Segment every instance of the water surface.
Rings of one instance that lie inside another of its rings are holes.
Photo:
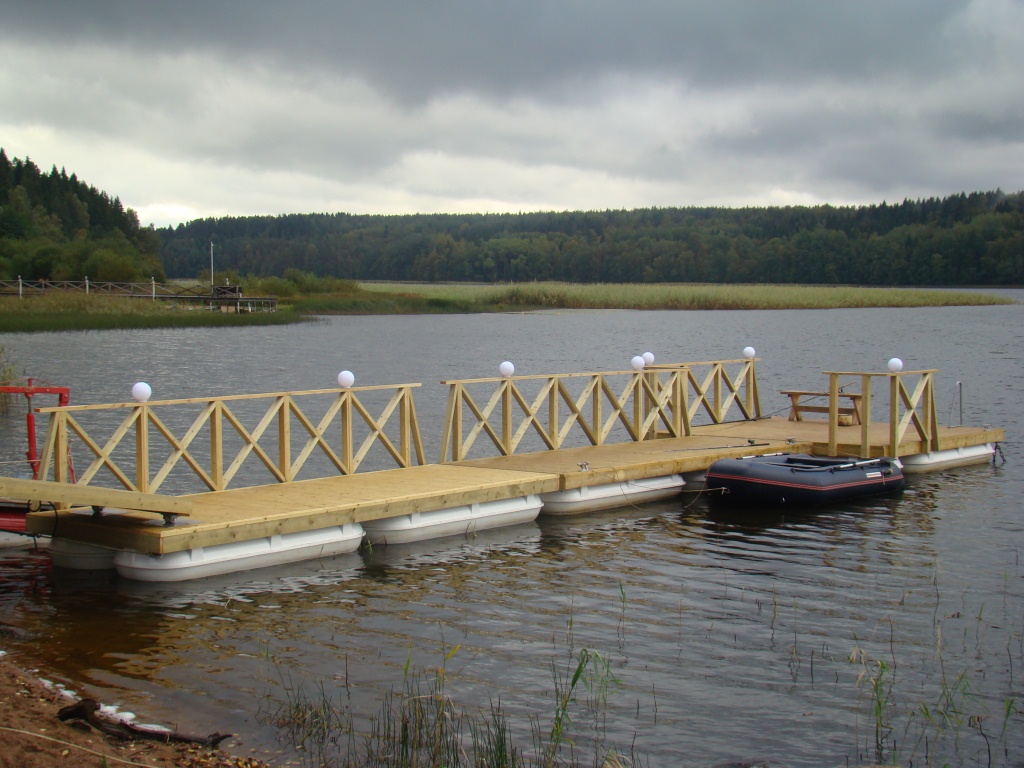
[[[764,412],[783,412],[788,402],[778,390],[824,387],[823,370],[883,370],[890,356],[902,357],[908,369],[938,368],[939,420],[949,421],[954,383],[963,382],[965,422],[1003,426],[1007,462],[915,478],[903,494],[796,514],[733,515],[710,508],[700,496],[509,529],[174,585],[146,585],[113,577],[54,572],[44,552],[0,560],[3,618],[35,639],[7,641],[7,648],[98,696],[193,731],[232,730],[246,748],[288,754],[278,731],[261,717],[297,687],[322,685],[364,725],[407,666],[446,669],[447,691],[459,707],[474,712],[499,700],[522,747],[530,747],[530,717],[551,721],[556,677],[571,672],[582,648],[593,650],[610,665],[606,696],[581,690],[574,716],[578,756],[586,763],[609,748],[636,749],[652,765],[704,765],[761,758],[792,766],[869,764],[879,756],[916,764],[1012,765],[1024,758],[1024,733],[1019,713],[1024,668],[1020,414],[1024,399],[1024,309],[1001,307],[752,312],[551,312],[508,315],[332,318],[315,324],[261,329],[90,332],[0,336],[0,341],[31,376],[71,386],[73,403],[124,401],[133,382],[146,379],[159,399],[331,387],[343,367],[355,371],[358,384],[424,383],[415,396],[429,461],[436,457],[447,379],[494,376],[502,359],[514,360],[519,374],[627,369],[631,356],[649,350],[662,362],[735,358],[747,344],[755,346]],[[21,460],[23,420],[18,404],[0,423],[4,461]]]

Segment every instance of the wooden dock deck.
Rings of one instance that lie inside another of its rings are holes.
[[[26,528],[31,533],[64,536],[78,541],[154,554],[162,554],[262,537],[447,508],[465,504],[704,470],[718,459],[781,452],[821,453],[827,442],[827,425],[819,421],[790,422],[782,417],[695,428],[695,435],[469,460],[452,464],[435,464],[171,497],[149,503],[146,495],[112,492],[99,488],[80,489],[66,485],[63,494],[72,499],[76,490],[94,498],[149,507],[152,511],[111,509],[98,516],[86,508],[29,514]],[[945,448],[1003,440],[1002,430],[959,427],[940,429],[940,444]],[[886,424],[872,424],[872,432],[880,437],[871,454],[880,455],[889,430]],[[160,508],[181,515],[173,525],[164,525]],[[0,478],[0,493],[25,492]],[[856,448],[857,427],[843,427],[851,432],[848,447]],[[919,452],[914,441],[908,441],[908,452]]]
[[[855,457],[902,456],[1003,441],[1003,429],[938,426],[935,422],[930,372],[855,375],[891,377],[890,421],[870,422],[870,382],[864,379],[864,424],[837,427],[836,411],[821,419],[761,418],[752,360],[672,365],[654,373],[578,374],[533,378],[540,391],[525,395],[516,379],[453,381],[440,463],[424,464],[410,385],[350,389],[138,404],[39,409],[52,415],[42,463],[53,475],[52,482],[0,478],[0,495],[54,502],[60,509],[30,513],[25,523],[28,533],[58,536],[79,542],[157,555],[477,503],[704,470],[718,459],[783,452]],[[211,490],[178,496],[156,494],[161,481],[183,463]],[[128,413],[109,438],[87,434],[80,420],[104,408]],[[255,457],[276,481],[236,489],[226,486],[247,457]],[[386,448],[399,467],[358,473],[354,471],[374,441]],[[319,449],[338,470],[334,477],[295,479],[306,458]],[[180,406],[200,409],[187,431],[176,435],[156,410]],[[92,455],[92,463],[73,483],[68,476],[72,432]],[[244,426],[234,404],[265,396],[271,403],[254,428]],[[501,455],[466,459],[479,435],[488,437]],[[466,385],[483,383],[497,386],[486,405],[475,402]],[[548,450],[515,453],[525,434],[533,430]],[[306,396],[326,398],[326,415],[318,418],[297,400]],[[209,466],[203,466],[192,441],[208,427]],[[156,457],[149,431],[156,431],[172,448],[165,460]],[[381,392],[390,399],[377,416],[361,398]],[[109,489],[88,481],[105,470],[123,489]],[[230,427],[243,445],[233,458],[223,436]],[[569,431],[583,432],[590,445],[569,448]],[[131,467],[118,458],[122,442],[135,447]],[[369,431],[361,446],[352,430],[359,418]],[[911,395],[902,376],[919,376],[922,382]],[[691,423],[702,407],[713,423],[699,426]],[[340,418],[342,446],[327,442]],[[726,362],[743,366],[734,379],[723,372]],[[712,366],[704,380],[693,375],[692,366]],[[390,421],[399,420],[397,437],[386,437]],[[627,379],[623,390],[610,383],[613,375]],[[725,420],[731,406],[741,412],[739,420]],[[572,381],[579,382],[583,394],[569,392]],[[838,411],[838,397],[832,397],[831,410]],[[839,374],[831,374],[835,393]]]

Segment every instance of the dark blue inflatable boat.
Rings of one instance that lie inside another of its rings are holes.
[[[802,454],[773,454],[715,461],[706,473],[706,490],[718,489],[723,502],[758,502],[767,504],[808,505],[836,502],[863,496],[898,491],[905,485],[902,466],[898,459],[884,458],[865,460],[825,458]]]

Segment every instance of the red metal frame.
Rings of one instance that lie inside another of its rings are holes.
[[[40,464],[37,446],[35,416],[35,411],[32,406],[32,398],[36,395],[58,395],[58,405],[63,408],[69,404],[70,394],[70,388],[45,384],[37,386],[32,378],[28,378],[25,384],[13,385],[14,384],[0,385],[0,394],[21,394],[25,396],[28,403],[28,410],[26,418],[28,442],[26,457],[32,470],[33,479],[38,479]],[[72,473],[72,482],[74,482],[74,477]]]

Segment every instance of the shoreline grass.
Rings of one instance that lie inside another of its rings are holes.
[[[579,284],[540,282],[498,285],[464,284],[427,284],[405,285],[382,283],[359,284],[365,291],[391,294],[397,291],[429,301],[459,305],[473,305],[480,311],[514,308],[557,309],[720,310],[765,309],[806,309],[999,305],[1016,303],[1011,299],[978,291],[844,286],[787,285],[651,284]]]
[[[0,333],[23,333],[83,330],[126,330],[159,328],[244,327],[258,325],[277,325],[308,321],[312,319],[287,308],[274,312],[246,313],[223,313],[162,301],[156,302],[122,297],[89,295],[77,293],[56,293],[22,300],[12,297],[0,297]]]
[[[309,321],[319,315],[426,314],[461,314],[548,310],[753,310],[985,306],[1015,304],[1013,299],[977,291],[836,286],[672,284],[576,284],[545,282],[509,284],[426,284],[362,283],[300,274],[289,278],[251,278],[241,281],[247,295],[273,295],[279,298],[279,311],[237,314],[217,312],[186,305],[109,296],[62,292],[28,298],[0,297],[0,332],[23,333],[49,331],[252,326],[286,324]]]

